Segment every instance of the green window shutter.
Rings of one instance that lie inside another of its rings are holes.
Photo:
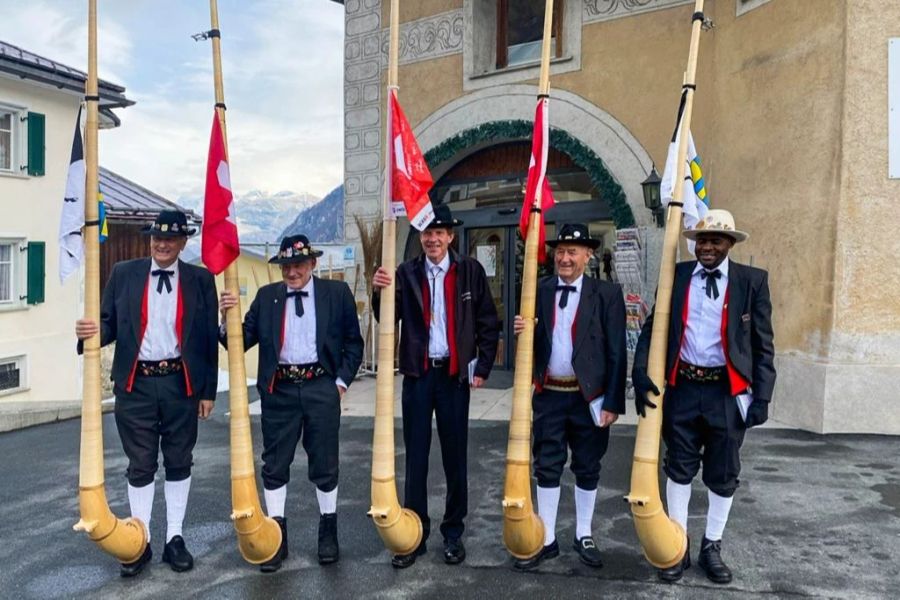
[[[45,299],[45,242],[28,242],[27,247],[27,303],[31,305],[43,303]]]
[[[32,176],[43,176],[45,173],[45,115],[33,112],[29,112],[27,116],[28,126],[28,156],[27,173]]]

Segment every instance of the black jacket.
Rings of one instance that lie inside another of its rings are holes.
[[[625,308],[621,286],[586,276],[582,280],[582,288],[575,321],[575,336],[573,347],[572,365],[582,393],[588,402],[601,394],[605,395],[603,409],[619,414],[625,414],[625,384],[627,373],[626,329]],[[543,382],[550,359],[555,311],[557,275],[541,278],[538,284],[536,314],[538,321],[535,329],[534,346],[534,377],[537,386]]]
[[[727,356],[735,370],[751,385],[754,399],[766,402],[771,401],[776,378],[774,363],[773,331],[771,321],[771,306],[767,271],[730,261],[728,274],[727,337]],[[680,352],[680,344],[684,327],[683,316],[684,302],[697,261],[677,263],[673,287],[666,364],[666,378],[671,373]],[[634,366],[646,370],[652,333],[653,313],[643,326],[635,353]]]
[[[464,382],[468,377],[468,363],[478,356],[474,375],[487,379],[495,361],[499,336],[499,325],[495,306],[489,290],[487,278],[483,267],[474,259],[460,255],[451,249],[449,253],[451,264],[456,263],[455,338],[459,368],[459,379]],[[424,374],[429,338],[429,331],[425,324],[422,286],[427,284],[424,262],[427,258],[423,255],[400,264],[396,273],[396,319],[402,322],[399,355],[399,371],[405,375],[419,378]],[[373,294],[373,311],[377,318],[380,308],[380,293]]]
[[[341,378],[349,387],[356,375],[363,356],[364,341],[361,337],[355,302],[349,287],[345,282],[325,280],[314,277],[314,297],[316,316],[316,344],[319,363],[332,378]],[[243,334],[245,350],[259,344],[257,387],[261,394],[269,391],[273,382],[281,348],[287,286],[282,282],[265,285],[259,289],[243,321]],[[223,334],[219,340],[226,346],[226,340]]]
[[[204,268],[178,261],[179,285],[183,306],[181,351],[189,390],[193,392],[192,396],[204,400],[215,400],[217,387],[218,366],[217,327],[218,304],[214,276]],[[150,257],[116,263],[102,295],[100,324],[101,346],[116,342],[111,376],[117,394],[126,390],[138,359],[142,337],[142,306],[152,264]],[[79,355],[83,350],[83,344],[78,342]],[[156,293],[154,289],[147,293]]]

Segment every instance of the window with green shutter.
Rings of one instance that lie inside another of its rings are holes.
[[[27,303],[31,305],[43,303],[45,299],[45,242],[28,242],[27,247]]]
[[[32,176],[43,176],[45,173],[45,115],[33,112],[29,112],[27,116],[28,128],[28,151],[27,173]]]

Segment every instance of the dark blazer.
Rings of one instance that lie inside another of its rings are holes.
[[[728,279],[727,329],[727,356],[735,369],[751,386],[754,399],[769,402],[772,397],[775,381],[773,330],[771,322],[771,306],[767,271],[730,261]],[[680,344],[684,327],[683,310],[690,283],[697,261],[677,263],[673,287],[666,364],[666,377],[670,374],[680,353]],[[635,368],[647,368],[650,343],[652,335],[653,312],[644,324],[637,346],[634,361]]]
[[[204,268],[178,261],[180,291],[183,305],[183,316],[181,350],[189,389],[193,390],[193,397],[205,400],[215,400],[218,374],[217,321],[218,305],[214,276]],[[115,263],[103,293],[101,303],[100,333],[102,347],[114,341],[116,345],[111,374],[116,393],[124,393],[138,359],[142,336],[141,332],[143,299],[152,263],[150,257]],[[83,350],[83,344],[78,342],[79,355]]]
[[[625,385],[627,373],[626,316],[622,290],[620,285],[598,280],[585,275],[582,280],[582,288],[576,314],[572,364],[580,387],[586,401],[592,400],[601,394],[605,395],[603,409],[619,414],[625,414]],[[552,275],[541,279],[538,284],[536,314],[538,321],[535,329],[534,346],[534,379],[539,386],[543,381],[550,360],[558,276]]]
[[[499,334],[499,325],[496,311],[484,269],[475,259],[460,255],[451,249],[449,253],[451,262],[457,266],[455,337],[459,367],[459,379],[464,382],[468,377],[468,363],[477,356],[475,375],[484,378],[488,378],[496,357]],[[429,332],[425,325],[422,285],[427,281],[424,263],[427,257],[423,255],[400,264],[396,271],[395,300],[396,319],[402,322],[399,353],[399,369],[402,374],[420,378],[424,373],[429,337]],[[373,311],[377,318],[380,310],[380,294],[376,292],[373,296]]]
[[[316,343],[319,362],[331,378],[341,378],[349,387],[357,373],[363,356],[364,341],[361,336],[354,298],[346,282],[325,280],[314,277],[314,298],[316,314]],[[269,391],[273,382],[281,348],[287,288],[283,281],[266,285],[260,288],[243,320],[243,334],[245,350],[259,344],[257,387],[261,394]],[[223,334],[219,340],[226,346],[226,340]]]

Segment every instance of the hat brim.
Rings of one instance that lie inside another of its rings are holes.
[[[154,230],[152,226],[148,226],[141,229],[140,233],[144,235],[151,235],[155,237],[190,237],[197,233],[197,228],[186,228],[178,232],[170,231],[163,232],[163,231]]]
[[[299,255],[291,257],[280,257],[276,256],[269,259],[268,263],[273,264],[288,264],[299,263],[320,257],[325,253],[322,251],[317,251],[313,250],[309,255]]]
[[[452,228],[457,227],[463,225],[463,221],[453,218],[451,222],[434,220],[424,229],[447,228]]]
[[[712,228],[706,228],[704,229],[692,229],[683,231],[682,235],[689,240],[696,241],[697,237],[702,234],[715,234],[730,237],[737,243],[743,242],[750,238],[749,233],[737,230],[727,230]]]
[[[593,249],[597,249],[601,244],[600,240],[592,239],[583,239],[579,240],[549,240],[544,243],[551,248],[556,248],[559,244],[581,245]]]

